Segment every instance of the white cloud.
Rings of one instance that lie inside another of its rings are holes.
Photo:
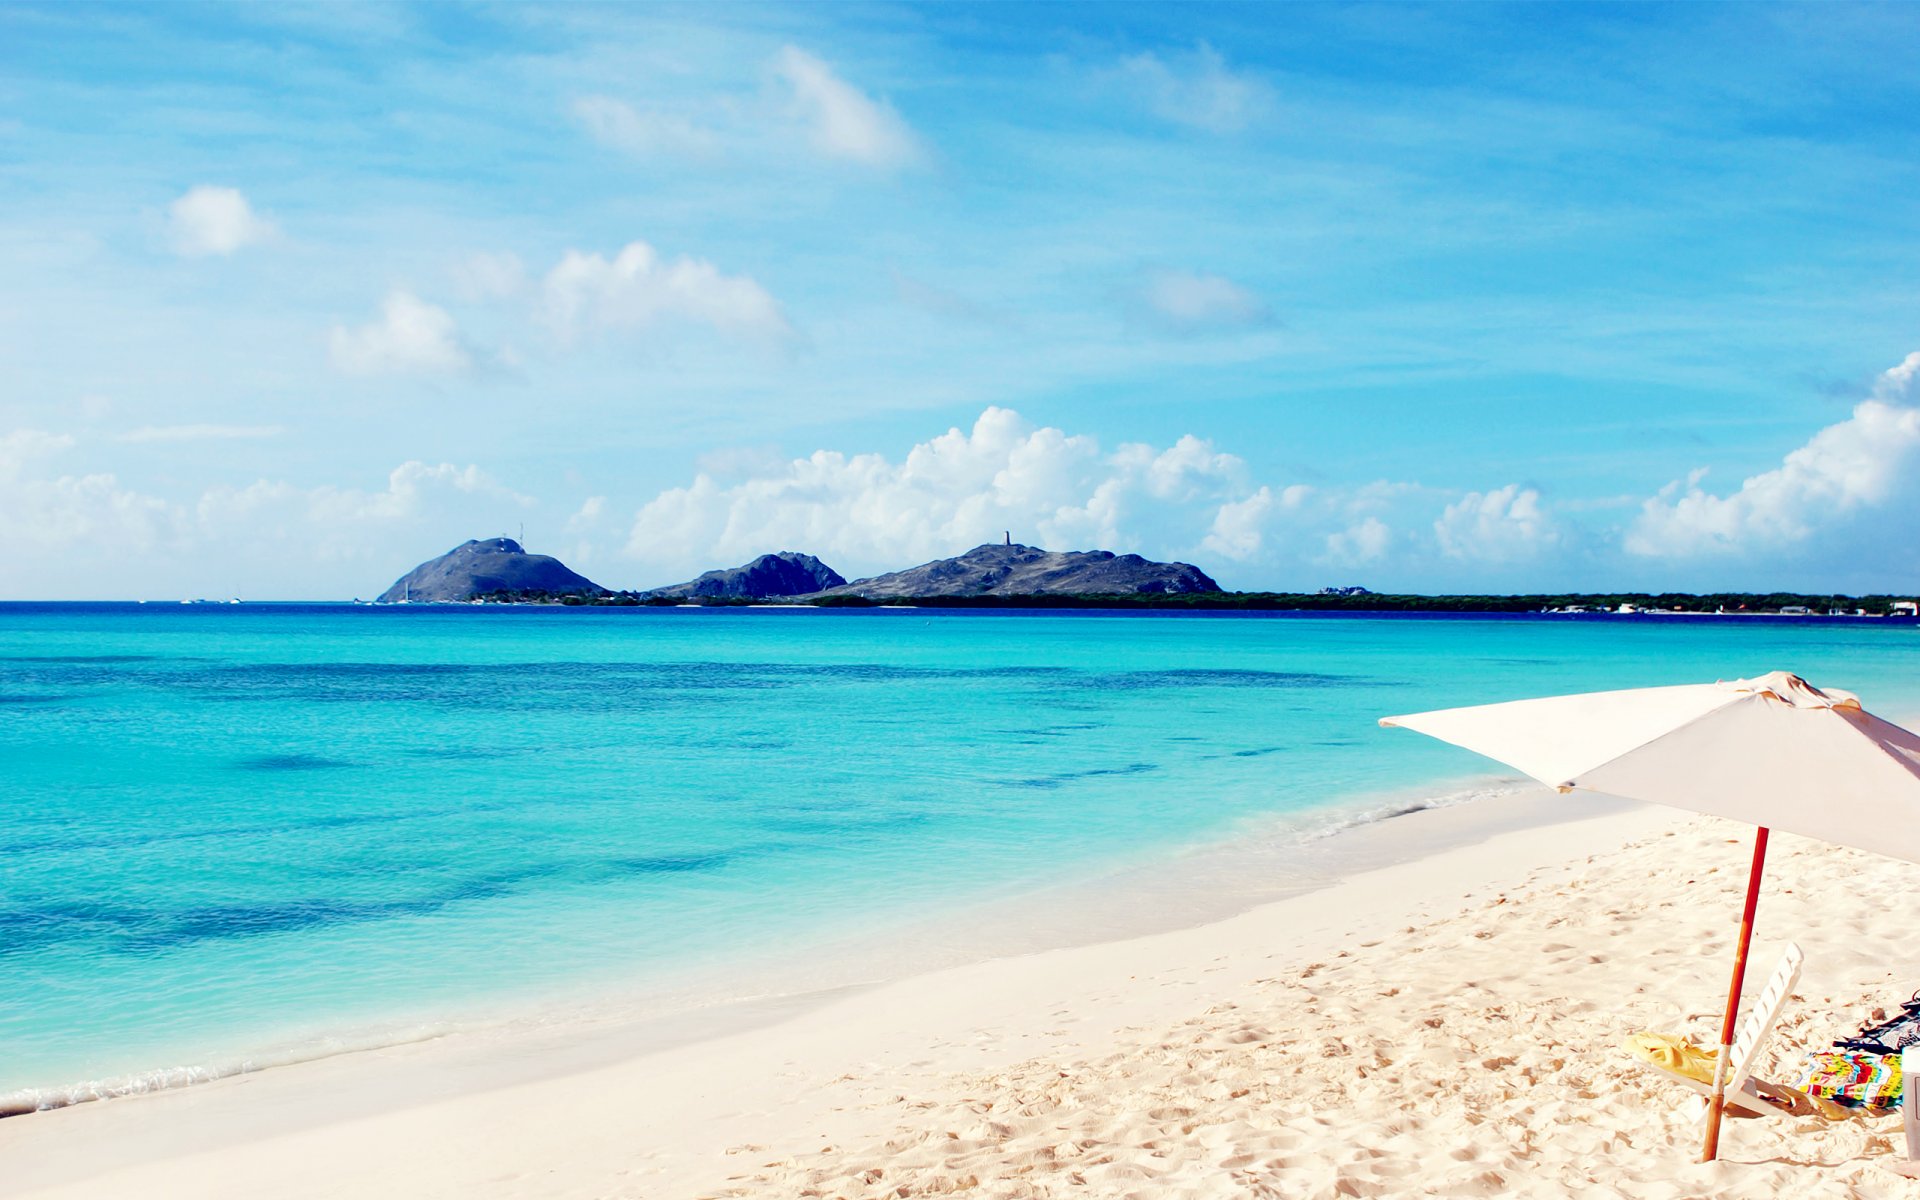
[[[696,160],[717,158],[719,153],[718,139],[713,132],[676,115],[637,109],[619,100],[604,96],[586,96],[576,100],[572,107],[573,115],[594,139],[610,147],[641,158],[665,156]]]
[[[707,107],[705,121],[696,121],[680,113],[637,106],[605,94],[578,96],[570,106],[571,115],[594,140],[643,161],[673,160],[712,163],[734,152],[778,156],[797,142],[824,158],[890,171],[922,162],[927,157],[920,139],[888,101],[871,96],[844,79],[827,62],[791,44],[775,54],[767,67],[775,88],[757,103],[750,97],[726,97]],[[769,99],[780,107],[772,112],[763,106]]]
[[[923,156],[918,138],[887,102],[874,100],[836,75],[824,61],[794,46],[784,47],[774,59],[775,74],[790,88],[794,103],[809,127],[813,147],[828,157],[884,168],[909,165]]]
[[[201,185],[192,188],[169,205],[171,238],[176,252],[185,256],[228,256],[243,248],[269,240],[278,232],[274,225],[256,214],[243,194],[235,188]]]
[[[1913,391],[1916,379],[1920,377],[1920,350],[1908,354],[1902,362],[1884,372],[1876,379],[1874,393],[1876,398],[1888,400],[1898,400],[1906,397]]]
[[[225,576],[211,582],[199,577],[182,586],[197,593],[238,591],[245,595],[317,598],[376,594],[405,570],[472,537],[512,536],[535,500],[506,487],[475,465],[435,464],[414,460],[395,466],[380,489],[328,484],[305,486],[264,478],[244,487],[216,487],[203,492],[191,510],[192,536],[201,551],[192,557],[202,578],[211,569]]]
[[[1876,397],[1860,402],[1848,419],[1818,431],[1806,444],[1789,453],[1779,467],[1748,478],[1731,495],[1714,495],[1700,487],[1705,471],[1699,471],[1648,499],[1624,538],[1624,549],[1637,556],[1670,558],[1701,554],[1777,554],[1809,542],[1818,533],[1841,526],[1868,510],[1909,507],[1920,484],[1920,410],[1892,400],[1910,391],[1920,366],[1920,353],[1882,374],[1875,387]]]
[[[406,374],[439,375],[463,373],[473,368],[473,355],[461,338],[454,319],[447,311],[403,290],[394,290],[384,300],[380,320],[352,329],[336,325],[330,333],[330,356],[334,368],[350,375]]]
[[[1269,525],[1273,520],[1299,512],[1316,491],[1308,485],[1296,484],[1276,490],[1266,485],[1243,499],[1221,504],[1203,544],[1207,551],[1237,561],[1253,560],[1269,543]]]
[[[1244,560],[1258,552],[1264,539],[1263,526],[1274,508],[1275,498],[1270,487],[1262,486],[1256,493],[1244,499],[1225,503],[1218,510],[1203,544],[1211,552],[1237,560]]]
[[[383,487],[309,486],[264,479],[243,487],[218,486],[175,500],[144,493],[105,471],[63,471],[60,461],[81,446],[71,435],[19,429],[0,438],[0,556],[11,568],[0,581],[0,599],[243,594],[252,597],[314,598],[376,592],[406,567],[470,537],[507,533],[536,501],[499,483],[475,465],[408,461],[390,471]]]
[[[897,568],[998,540],[1009,529],[1017,540],[1057,549],[1140,549],[1159,554],[1189,553],[1213,527],[1221,504],[1241,499],[1247,490],[1241,461],[1189,436],[1164,449],[1129,443],[1108,454],[1094,438],[1031,425],[1010,409],[988,408],[966,432],[958,428],[915,446],[898,462],[879,454],[849,455],[825,450],[728,484],[702,472],[687,486],[662,492],[637,513],[627,551],[665,575],[737,560],[770,550],[797,549],[819,554],[845,573]]]
[[[1129,94],[1140,98],[1154,114],[1166,120],[1219,133],[1237,131],[1264,115],[1273,105],[1270,87],[1253,75],[1232,70],[1214,48],[1202,41],[1193,51],[1166,55],[1145,53],[1123,59],[1117,76]]]
[[[606,496],[593,496],[584,501],[579,509],[567,519],[565,529],[570,533],[579,533],[590,529],[599,524],[608,511],[608,502]]]
[[[1369,515],[1351,526],[1325,536],[1323,561],[1336,565],[1364,565],[1378,563],[1385,558],[1392,541],[1392,529],[1377,517]]]
[[[532,506],[534,499],[509,490],[474,465],[432,464],[413,459],[391,470],[385,490],[373,491],[329,485],[302,487],[280,481],[261,480],[242,488],[219,487],[207,490],[198,501],[197,517],[207,529],[230,528],[257,517],[278,516],[281,529],[290,518],[301,530],[341,532],[355,537],[358,526],[398,522],[421,515],[429,499],[450,493],[499,500],[521,508]]]
[[[210,424],[187,424],[168,426],[151,426],[134,429],[118,435],[115,440],[123,443],[140,444],[146,443],[268,439],[283,435],[289,431],[283,426],[253,426]]]
[[[36,430],[18,430],[0,437],[0,512],[7,514],[0,526],[0,550],[20,586],[31,586],[40,555],[49,554],[55,558],[96,545],[139,552],[149,549],[173,534],[178,516],[164,501],[124,488],[113,473],[53,473],[44,467],[77,444],[72,436]]]
[[[1559,545],[1562,532],[1543,509],[1537,489],[1511,484],[1489,492],[1470,492],[1447,506],[1433,527],[1441,553],[1450,558],[1497,564],[1534,559]]]
[[[1439,571],[1467,579],[1490,568],[1553,566],[1571,545],[1535,490],[1517,485],[1460,495],[1389,480],[1353,487],[1259,481],[1242,458],[1192,434],[1165,445],[1126,443],[1110,447],[1091,436],[1032,424],[1011,410],[991,406],[967,429],[956,428],[912,447],[902,458],[821,450],[804,458],[769,461],[753,455],[724,479],[702,469],[687,486],[662,491],[636,513],[626,551],[660,580],[784,548],[816,553],[849,576],[899,568],[957,553],[1012,531],[1015,540],[1059,550],[1102,548],[1193,561],[1219,576],[1217,564],[1235,564],[1225,586],[1320,586],[1312,577],[1329,567],[1364,567],[1383,578]]]
[[[470,255],[455,265],[451,273],[455,290],[465,299],[472,302],[482,302],[513,298],[524,290],[527,282],[525,269],[519,257],[509,252],[478,252]]]
[[[0,437],[0,479],[18,478],[30,462],[51,457],[75,445],[75,439],[69,435],[51,433],[39,430],[20,429]]]
[[[1130,298],[1136,316],[1173,332],[1186,333],[1249,328],[1272,324],[1273,313],[1255,293],[1221,275],[1188,271],[1163,269],[1148,272]]]
[[[590,329],[644,329],[670,319],[692,320],[728,333],[779,341],[793,334],[779,303],[750,276],[724,274],[710,262],[685,256],[665,261],[649,244],[635,240],[612,258],[570,250],[543,280],[545,318],[564,339]]]

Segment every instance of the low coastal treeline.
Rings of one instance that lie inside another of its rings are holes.
[[[981,609],[1141,609],[1183,611],[1244,610],[1360,612],[1517,613],[1665,613],[1751,615],[1837,615],[1887,617],[1903,611],[1895,606],[1911,599],[1897,596],[1788,593],[1646,593],[1642,592],[1436,595],[1377,593],[1200,592],[1196,593],[990,595],[869,598],[852,595],[793,598],[779,603],[827,607],[903,607]],[[711,597],[669,597],[635,591],[567,592],[508,589],[473,596],[479,603],[630,607],[743,607],[767,604],[764,600]]]

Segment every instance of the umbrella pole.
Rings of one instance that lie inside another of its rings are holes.
[[[1716,1062],[1714,1083],[1708,1107],[1705,1143],[1701,1161],[1710,1162],[1717,1158],[1720,1127],[1725,1107],[1725,1092],[1740,1001],[1769,835],[1769,828],[1759,827],[1756,834],[1748,883]]]

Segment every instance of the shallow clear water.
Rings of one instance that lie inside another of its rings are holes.
[[[1196,845],[1328,816],[1491,770],[1484,761],[1410,734],[1377,729],[1381,714],[1568,691],[1731,678],[1782,668],[1856,691],[1887,716],[1920,711],[1920,631],[1906,624],[1672,618],[1586,619],[865,611],[0,605],[0,1093],[215,1063],[549,999],[633,988],[698,966],[741,965],[1050,883],[1088,879]]]

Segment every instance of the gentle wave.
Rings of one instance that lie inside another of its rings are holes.
[[[1355,810],[1328,814],[1319,822],[1306,824],[1299,834],[1303,842],[1319,841],[1345,832],[1427,811],[1449,808],[1474,802],[1516,797],[1541,788],[1537,782],[1517,777],[1501,777],[1484,784],[1420,799],[1390,801]]]
[[[445,1036],[458,1028],[450,1024],[364,1032],[359,1035],[330,1037],[207,1064],[170,1066],[109,1078],[86,1080],[48,1087],[30,1087],[0,1093],[0,1118],[58,1109],[89,1102],[167,1091],[211,1082],[224,1078],[351,1054],[434,1040]]]

